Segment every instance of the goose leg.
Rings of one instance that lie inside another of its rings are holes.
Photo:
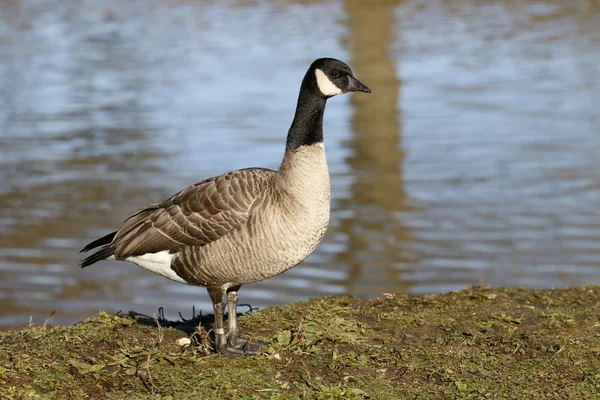
[[[239,334],[239,330],[237,322],[237,310],[238,296],[237,291],[241,287],[237,286],[229,289],[227,292],[228,306],[228,323],[227,344],[224,353],[231,355],[236,355],[259,354],[258,348],[263,347],[258,342],[240,338]]]
[[[226,355],[235,355],[258,354],[257,348],[261,346],[258,343],[239,338],[239,332],[237,322],[237,304],[238,298],[237,291],[240,286],[229,289],[227,296],[228,297],[229,315],[228,321],[229,325],[229,333],[225,335],[223,322],[225,305],[223,299],[225,292],[222,287],[216,287],[208,288],[208,292],[213,304],[215,319],[214,329],[215,337],[215,346],[217,351]]]
[[[234,346],[238,344],[239,335],[239,331],[237,321],[237,305],[239,297],[236,290],[232,290],[227,293],[228,301],[228,326],[227,341],[229,345]]]
[[[208,291],[210,297],[213,303],[213,306],[215,318],[215,323],[214,328],[216,349],[222,352],[222,350],[226,345],[226,338],[224,330],[223,321],[224,311],[225,305],[223,301],[224,291],[219,287],[217,288],[209,288]]]

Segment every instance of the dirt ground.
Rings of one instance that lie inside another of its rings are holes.
[[[318,298],[284,307],[274,307],[241,316],[240,320],[244,335],[265,343],[264,355],[227,358],[212,351],[209,338],[211,315],[185,322],[158,320],[136,314],[110,316],[105,313],[73,326],[31,326],[19,331],[0,331],[0,397],[11,399],[50,398],[91,399],[362,399],[596,399],[600,398],[600,285],[549,290],[472,288],[464,291],[428,296],[387,294],[376,300],[365,300],[347,296]],[[181,338],[191,338],[192,345],[182,348],[175,342]]]

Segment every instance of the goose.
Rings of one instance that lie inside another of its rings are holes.
[[[96,251],[80,262],[81,269],[102,260],[127,261],[177,282],[205,287],[213,303],[215,349],[221,353],[231,355],[256,354],[259,343],[253,346],[239,335],[237,320],[238,291],[242,285],[260,281],[282,273],[300,263],[313,252],[322,239],[329,224],[330,210],[330,180],[323,141],[323,117],[327,100],[334,96],[350,92],[372,92],[369,88],[355,78],[349,66],[343,62],[332,58],[319,58],[311,64],[302,81],[294,118],[287,135],[285,151],[279,170],[260,168],[240,169],[203,180],[182,190],[160,203],[152,203],[138,210],[125,220],[117,230],[86,245],[80,252]],[[227,295],[228,317],[228,333],[224,329],[224,295]]]

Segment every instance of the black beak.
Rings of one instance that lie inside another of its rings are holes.
[[[367,93],[371,93],[371,89],[370,89],[365,85],[352,76],[349,76],[349,81],[350,81],[348,86],[347,91],[358,91]]]

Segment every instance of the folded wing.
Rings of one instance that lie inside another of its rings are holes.
[[[115,235],[111,246],[117,259],[191,246],[202,246],[217,240],[248,222],[254,209],[266,201],[263,195],[268,189],[274,171],[266,169],[253,168],[235,171],[202,181],[179,192],[163,202],[151,204],[139,210],[125,221]]]

